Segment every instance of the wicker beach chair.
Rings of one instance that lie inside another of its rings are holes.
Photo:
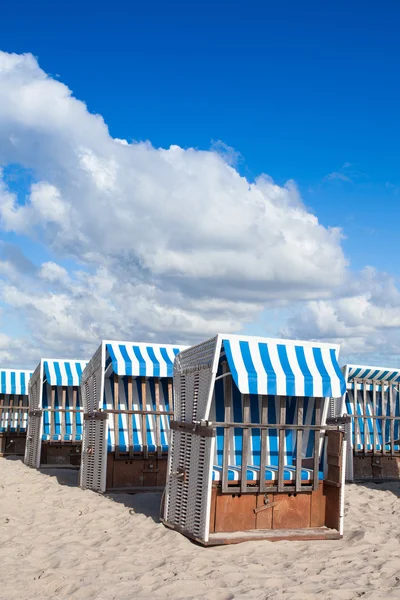
[[[330,397],[342,397],[345,385],[337,360],[339,347],[334,345],[219,334],[215,338],[180,353],[175,360],[174,381],[174,419],[171,423],[171,440],[163,522],[168,526],[205,545],[233,543],[250,539],[323,539],[340,537],[343,532],[344,472],[343,468],[344,428],[339,419],[327,425],[327,414]]]
[[[331,413],[338,416],[347,414],[351,416],[351,422],[348,426],[348,439],[346,469],[346,480],[351,481],[400,479],[400,396],[399,392],[400,378],[400,369],[354,365],[347,365],[342,369],[346,382],[346,392],[340,400],[333,403],[334,407]]]
[[[169,423],[173,408],[172,382],[174,358],[181,349],[177,346],[129,342],[103,341],[82,375],[82,394],[84,406],[84,420],[81,486],[101,492],[108,490],[121,491],[131,491],[162,490],[165,484],[169,439]]]
[[[80,378],[87,361],[79,360],[49,359],[42,359],[33,374],[29,384],[29,413],[27,439],[24,462],[30,467],[37,468],[45,466],[58,467],[79,467],[82,441],[83,411],[80,390]]]
[[[28,382],[33,372],[21,370],[4,369],[0,371],[0,456],[6,456],[10,455],[23,456],[25,451],[26,434],[28,415]]]

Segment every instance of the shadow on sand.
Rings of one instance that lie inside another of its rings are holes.
[[[354,485],[361,486],[371,490],[377,490],[388,491],[392,493],[400,499],[400,478],[399,480],[385,481],[379,481],[375,480],[374,482],[369,481],[354,481]]]
[[[103,496],[117,503],[121,503],[129,509],[132,514],[141,514],[152,519],[156,523],[160,523],[160,515],[163,492],[155,492],[119,493],[107,492]],[[37,470],[44,475],[56,478],[59,485],[71,487],[79,487],[79,469],[61,467],[57,468],[49,467],[50,468],[43,467]],[[23,457],[14,456],[5,457],[6,460],[20,461],[23,462]]]

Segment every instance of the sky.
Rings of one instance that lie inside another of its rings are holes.
[[[399,139],[399,45],[400,5],[394,2],[276,3],[266,1],[138,2],[68,2],[60,6],[46,0],[35,4],[15,1],[0,22],[0,357],[2,367],[34,367],[42,356],[89,358],[102,338],[192,344],[222,331],[335,342],[341,344],[341,362],[395,366],[400,363],[400,301],[396,226],[400,212]]]

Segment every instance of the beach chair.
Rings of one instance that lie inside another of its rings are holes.
[[[169,439],[169,422],[173,409],[172,382],[174,358],[181,348],[171,345],[163,345],[146,343],[103,341],[84,371],[81,385],[84,410],[83,446],[80,480],[81,487],[101,492],[110,491],[131,491],[162,490],[165,484]]]
[[[400,369],[354,365],[347,365],[342,368],[346,384],[346,392],[341,399],[333,401],[332,416],[338,416],[347,414],[351,416],[351,422],[348,426],[348,439],[346,469],[346,480],[351,481],[400,479],[400,398],[399,394],[400,376]]]
[[[87,361],[82,360],[42,359],[33,374],[29,384],[29,413],[27,437],[24,462],[30,467],[37,468],[45,466],[50,467],[72,467],[79,468],[82,440],[83,410],[80,391],[80,378]]]
[[[330,396],[339,397],[344,393],[345,383],[337,361],[339,349],[336,345],[219,334],[214,338],[180,353],[174,362],[174,419],[171,423],[171,438],[163,520],[165,525],[204,545],[228,544],[253,539],[336,539],[343,535],[344,493],[344,428],[339,418],[327,425],[327,414]]]
[[[21,370],[4,369],[0,371],[0,456],[6,456],[10,455],[23,456],[25,450],[26,434],[28,415],[28,382],[33,372]]]

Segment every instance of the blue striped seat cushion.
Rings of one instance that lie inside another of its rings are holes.
[[[80,401],[79,386],[69,386],[64,389],[66,389],[66,411],[64,415],[60,410],[53,413],[43,410],[43,426],[42,441],[82,441],[83,425],[83,409]],[[51,396],[52,388],[47,382],[43,386],[42,405],[44,409],[51,407]],[[62,408],[62,386],[55,386],[55,397],[54,404],[55,409]],[[73,392],[76,391],[76,408],[81,410],[81,412],[68,412],[68,408],[72,410],[73,404]],[[64,418],[65,428],[65,434],[61,437],[61,426],[62,418]],[[54,417],[54,435],[51,437],[51,421]],[[75,435],[72,439],[72,426],[75,418]]]
[[[230,465],[228,467],[228,481],[241,481],[241,468]],[[278,477],[278,468],[276,467],[267,466],[265,473],[265,481],[277,481]],[[257,467],[248,467],[246,481],[259,481],[260,477],[260,469]],[[284,481],[295,481],[295,467],[284,467]],[[308,481],[313,480],[314,477],[312,469],[308,469],[302,468],[301,475],[301,481]],[[213,473],[212,477],[213,481],[222,481],[222,467],[215,465],[213,467]],[[323,472],[320,470],[318,474],[319,480],[323,480]]]
[[[365,445],[367,451],[377,450],[382,452],[382,445],[385,444],[385,450],[388,451],[392,448],[390,444],[391,438],[391,426],[389,421],[383,422],[379,419],[376,420],[376,424],[375,441],[374,438],[373,419],[366,419],[366,427],[364,427],[364,419],[363,415],[364,407],[362,390],[358,390],[357,395],[357,402],[355,407],[354,390],[348,390],[346,396],[346,410],[348,414],[353,416],[352,423],[352,436],[353,448],[356,450],[364,450]],[[377,416],[390,416],[389,394],[386,391],[382,402],[382,394],[379,388],[377,388],[376,397],[376,402]],[[400,435],[400,405],[399,394],[398,391],[393,398],[394,410],[394,415],[399,417],[394,424],[394,439],[399,439]],[[373,415],[373,394],[372,390],[368,389],[366,395],[366,408],[368,417]],[[357,413],[357,422],[358,428],[357,435],[357,439],[355,439],[355,420],[354,418]],[[400,446],[395,445],[395,451],[400,451]]]
[[[115,432],[114,414],[110,414],[108,420],[108,451],[113,452],[117,449],[121,452],[128,452],[131,445],[135,453],[142,453],[145,443],[149,452],[157,452],[155,415],[146,415],[146,430],[143,436],[142,427],[142,415],[129,415],[121,413],[118,417],[118,428]],[[128,380],[126,376],[119,376],[118,381],[118,406],[120,410],[128,410]],[[160,432],[161,452],[168,453],[170,419],[169,415],[161,415],[160,420]],[[103,409],[114,409],[114,373],[105,378],[104,400]],[[166,412],[170,411],[168,396],[168,382],[171,382],[172,378],[159,378],[159,409]],[[143,410],[142,385],[140,378],[133,378],[132,387],[132,410]],[[146,410],[156,410],[155,378],[146,378]],[[129,418],[132,424],[132,440],[129,440]]]

